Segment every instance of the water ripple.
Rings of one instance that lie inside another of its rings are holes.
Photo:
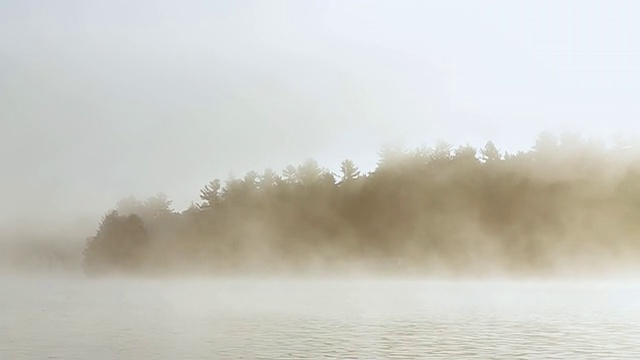
[[[607,301],[603,301],[602,289],[581,288],[562,292],[547,288],[532,292],[510,287],[501,290],[501,295],[489,297],[481,287],[456,289],[455,294],[465,292],[463,301],[440,285],[412,286],[384,283],[350,287],[342,285],[258,284],[253,290],[227,283],[172,284],[98,283],[52,283],[45,287],[23,283],[4,284],[10,289],[0,301],[0,359],[178,359],[549,359],[583,358],[604,359],[640,359],[640,305],[619,306],[622,297],[635,304],[640,292],[636,289],[608,289]]]

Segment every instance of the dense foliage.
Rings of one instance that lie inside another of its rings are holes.
[[[85,252],[85,270],[90,273],[110,271],[147,271],[151,272],[267,270],[338,269],[342,266],[359,266],[387,271],[402,269],[483,273],[489,271],[559,271],[564,264],[579,265],[593,269],[595,265],[610,266],[609,260],[616,259],[617,264],[635,264],[640,257],[640,164],[625,144],[608,147],[567,135],[558,138],[543,132],[530,150],[513,154],[501,153],[491,141],[480,151],[468,146],[455,148],[444,142],[411,150],[388,146],[382,148],[378,165],[374,171],[363,175],[352,161],[344,160],[337,174],[327,171],[311,159],[298,167],[288,166],[280,174],[268,169],[260,174],[252,171],[241,178],[211,181],[200,192],[201,202],[180,213],[171,209],[171,203],[162,194],[142,202],[130,198],[120,201],[114,211],[106,215],[96,235],[89,239]]]

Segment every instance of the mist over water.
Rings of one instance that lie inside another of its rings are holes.
[[[469,2],[429,3],[290,2],[275,5],[258,2],[175,4],[163,1],[132,4],[72,1],[59,6],[7,0],[0,5],[0,42],[4,50],[0,65],[0,160],[2,164],[0,222],[0,267],[6,271],[70,271],[98,273],[155,274],[330,271],[418,272],[427,275],[493,275],[634,272],[638,250],[635,202],[637,163],[633,134],[637,132],[638,59],[636,4],[625,0],[612,4],[542,1],[527,5],[496,0],[482,5]],[[611,139],[613,134],[625,134],[605,147],[592,138]],[[405,148],[379,145],[396,139],[406,139]]]
[[[640,21],[640,3],[629,0],[593,1],[328,1],[70,1],[0,0],[0,359],[292,359],[639,358],[640,314],[640,122]]]
[[[624,142],[605,147],[587,141],[541,133],[532,149],[510,155],[490,143],[477,150],[468,146],[455,147],[443,142],[417,149],[383,146],[376,169],[365,173],[347,159],[334,175],[312,160],[276,173],[268,170],[222,181],[213,180],[202,188],[200,201],[184,211],[177,211],[162,193],[143,201],[130,198],[120,199],[86,241],[70,228],[48,232],[25,228],[1,242],[0,263],[0,358],[22,360],[38,358],[255,359],[380,359],[589,358],[634,359],[640,356],[636,343],[640,333],[639,236],[635,219],[640,169],[637,150]]]
[[[369,279],[351,280],[257,280],[232,278],[223,280],[175,280],[149,281],[118,279],[96,281],[52,279],[4,279],[0,280],[4,292],[0,302],[0,356],[13,359],[54,358],[77,359],[93,358],[202,359],[287,359],[322,358],[413,359],[424,358],[461,359],[484,358],[637,358],[640,314],[637,298],[640,294],[637,283],[503,282],[467,283]]]
[[[363,174],[351,160],[344,160],[336,175],[310,160],[277,173],[269,170],[223,181],[213,180],[200,191],[201,201],[184,211],[173,210],[170,199],[160,194],[143,201],[130,197],[118,201],[87,240],[73,241],[63,230],[35,236],[26,229],[13,235],[22,242],[3,241],[0,312],[0,357],[15,359],[51,358],[248,359],[355,358],[378,359],[459,358],[637,358],[640,315],[638,273],[639,234],[635,219],[640,169],[637,150],[624,142],[604,147],[566,135],[560,139],[543,132],[531,150],[512,154],[501,151],[490,141],[481,149],[438,142],[435,146],[409,149],[389,145],[382,147],[377,169]]]
[[[96,230],[67,227],[51,230],[24,227],[2,239],[2,271],[64,272],[78,275],[197,276],[315,274],[362,274],[461,277],[476,277],[631,276],[637,273],[640,255],[640,228],[635,221],[640,190],[640,154],[635,143],[621,140],[607,146],[571,133],[557,137],[544,131],[529,150],[509,154],[490,141],[481,148],[454,146],[441,140],[432,146],[409,148],[390,143],[380,147],[376,169],[362,172],[352,160],[343,160],[338,171],[330,171],[311,159],[297,166],[290,165],[281,170],[250,171],[243,176],[212,180],[200,190],[199,200],[183,211],[175,210],[169,197],[162,193],[141,201],[132,196],[119,200],[102,218]]]

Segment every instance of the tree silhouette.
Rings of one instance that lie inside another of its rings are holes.
[[[536,140],[536,142],[533,148],[534,152],[534,160],[543,161],[547,160],[553,157],[553,155],[557,153],[558,142],[558,138],[549,132],[546,131],[539,134]]]
[[[488,141],[485,146],[480,152],[481,156],[481,160],[485,163],[494,163],[499,161],[502,160],[502,157],[499,150],[498,149],[492,141]]]
[[[171,206],[172,206],[172,201],[167,199],[167,195],[160,193],[147,199],[144,203],[145,212],[148,218],[153,219],[161,219],[174,213],[174,211]]]
[[[118,202],[115,209],[104,217],[95,236],[88,239],[84,254],[84,268],[90,275],[114,271],[139,272],[148,269],[193,269],[215,271],[239,270],[256,262],[271,269],[302,269],[315,266],[338,266],[346,262],[386,264],[390,261],[418,269],[445,268],[454,271],[473,270],[472,264],[490,264],[506,271],[538,271],[559,266],[562,258],[574,265],[585,259],[623,252],[630,263],[640,258],[640,186],[640,159],[625,142],[610,148],[565,133],[559,139],[550,133],[541,133],[530,150],[503,155],[491,140],[480,151],[468,145],[456,147],[439,140],[433,148],[423,146],[408,150],[396,144],[386,144],[380,149],[378,167],[364,176],[352,160],[343,160],[337,177],[311,159],[297,166],[289,165],[279,174],[269,169],[259,174],[251,170],[241,178],[231,177],[223,184],[217,179],[206,184],[200,192],[201,203],[177,214],[166,196],[159,194],[141,202],[130,196]]]
[[[86,272],[92,274],[97,274],[108,271],[127,271],[138,270],[141,266],[145,248],[149,243],[149,237],[141,218],[134,214],[125,216],[121,216],[114,210],[105,216],[100,225],[96,235],[88,240],[87,246],[84,251],[84,267]]]
[[[342,184],[357,180],[361,176],[360,172],[357,166],[351,160],[347,159],[341,162],[340,170],[341,172],[341,184]]]
[[[303,185],[312,185],[320,181],[323,172],[322,170],[316,161],[312,159],[308,159],[308,160],[298,167],[296,174],[299,183]]]
[[[382,169],[389,166],[396,165],[405,157],[405,153],[404,146],[399,143],[386,143],[382,145],[379,151],[378,169]]]
[[[204,202],[201,207],[205,209],[213,208],[221,202],[220,192],[221,188],[220,180],[215,179],[205,186],[200,192],[200,199]]]
[[[290,165],[289,165],[283,170],[282,175],[282,177],[286,183],[291,184],[297,183],[298,181],[298,171],[294,166]]]

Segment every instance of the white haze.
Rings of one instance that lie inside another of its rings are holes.
[[[167,193],[179,210],[185,208],[207,181],[266,167],[277,169],[313,156],[324,166],[335,167],[343,158],[350,157],[365,170],[374,167],[377,147],[386,140],[401,138],[411,144],[430,143],[440,138],[459,144],[470,143],[477,146],[490,139],[509,151],[529,146],[539,131],[575,131],[588,136],[638,133],[640,29],[636,17],[640,3],[632,1],[402,1],[254,1],[59,1],[1,0],[0,5],[0,163],[2,167],[0,221],[4,234],[64,227],[93,231],[100,215],[127,194],[143,197],[162,191]]]

